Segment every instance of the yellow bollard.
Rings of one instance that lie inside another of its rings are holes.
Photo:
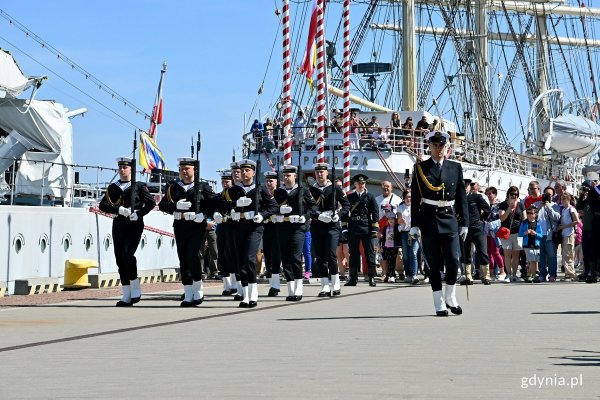
[[[88,280],[88,268],[97,268],[98,264],[96,260],[82,259],[70,259],[65,261],[64,285],[64,289],[80,289],[90,287],[92,287]]]

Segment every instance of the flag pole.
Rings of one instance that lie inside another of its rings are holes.
[[[344,0],[343,23],[343,36],[344,40],[343,61],[343,116],[344,120],[343,127],[343,152],[344,156],[343,169],[343,189],[346,194],[350,191],[350,0]]]
[[[317,13],[317,29],[316,33],[317,53],[317,138],[316,142],[317,154],[317,163],[323,163],[325,159],[324,154],[325,106],[325,64],[324,59],[325,53],[324,49],[325,41],[324,20],[325,0],[318,0]]]
[[[283,84],[283,89],[282,98],[284,110],[283,121],[283,136],[284,150],[283,155],[284,165],[290,165],[292,161],[292,156],[291,151],[292,147],[291,116],[291,84],[290,49],[290,29],[289,4],[289,0],[283,0]]]

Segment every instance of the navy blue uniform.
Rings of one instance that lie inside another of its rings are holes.
[[[430,281],[433,291],[441,291],[441,272],[445,265],[446,270],[445,279],[447,285],[454,285],[456,282],[460,259],[459,221],[461,227],[467,227],[469,223],[465,186],[463,178],[462,166],[456,162],[448,160],[443,161],[441,168],[436,166],[432,158],[416,164],[413,173],[411,186],[412,192],[411,217],[411,226],[420,228],[425,259],[430,269]],[[426,201],[438,203],[428,205]]]
[[[185,185],[181,180],[176,180],[169,183],[165,195],[159,204],[159,210],[174,216],[173,226],[180,265],[180,272],[183,285],[192,285],[194,281],[202,281],[202,271],[203,257],[201,249],[206,237],[206,219],[200,223],[190,220],[184,220],[183,212],[195,212],[194,184]],[[216,209],[217,201],[217,196],[208,184],[204,182],[199,182],[200,204],[198,212],[202,212],[207,217],[211,217]],[[191,207],[187,210],[177,210],[176,203],[180,200],[185,200],[191,202]]]
[[[350,282],[357,282],[358,270],[360,263],[360,255],[359,244],[362,243],[368,266],[368,272],[369,278],[373,279],[376,275],[375,252],[373,242],[377,236],[378,228],[379,207],[374,195],[365,190],[360,197],[355,190],[347,196],[349,202],[350,208],[349,214],[347,218],[347,224],[348,240],[350,256],[349,262]]]
[[[137,261],[134,255],[139,244],[144,227],[143,217],[151,211],[156,205],[153,197],[149,192],[147,187],[144,183],[136,182],[135,189],[134,209],[138,216],[138,221],[132,221],[127,217],[119,215],[119,207],[131,209],[131,183],[118,181],[109,185],[99,205],[99,209],[104,212],[117,215],[113,220],[112,231],[114,252],[122,285],[129,285],[131,280],[137,279]]]

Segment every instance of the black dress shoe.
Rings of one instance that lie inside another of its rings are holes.
[[[291,295],[286,297],[286,301],[295,301],[295,296]]]
[[[280,289],[278,289],[271,287],[269,290],[268,295],[266,296],[270,297],[274,297],[278,295],[280,291]]]
[[[205,298],[201,297],[203,298],[193,300],[192,303],[195,305],[199,305],[203,303],[203,299]]]
[[[341,294],[341,290],[335,290],[332,292],[332,296],[340,296]]]
[[[585,282],[587,283],[594,284],[592,283],[597,283],[597,277],[595,276],[587,276]]]
[[[182,301],[180,305],[182,307],[192,307],[196,306],[195,302],[193,301],[190,302],[186,301]]]
[[[231,294],[230,290],[223,290],[222,295],[223,296],[227,296],[231,295]]]
[[[234,298],[232,299],[235,301],[239,301],[243,300],[243,296],[239,294],[235,294]]]
[[[483,279],[482,282],[485,285],[491,285],[491,280],[489,279]]]
[[[232,295],[236,294],[237,292],[237,288],[233,288],[229,290],[229,294]]]
[[[331,292],[321,291],[323,292],[319,292],[318,297],[329,297],[331,296]]]
[[[455,307],[452,307],[447,304],[446,303],[447,308],[449,308],[452,313],[456,315],[461,315],[463,311],[462,312],[462,308],[459,305]]]
[[[134,297],[136,298],[131,298],[131,302],[132,304],[136,304],[136,303],[140,302],[141,298],[142,297]]]
[[[295,296],[297,295],[293,296],[293,300],[291,301],[301,301],[303,297],[304,296]]]
[[[369,278],[369,286],[371,287],[375,287],[376,285],[375,278]]]
[[[357,280],[353,279],[351,279],[347,281],[344,285],[345,286],[356,286],[357,284]]]
[[[243,301],[239,303],[238,307],[241,308],[249,308],[249,303],[243,302]]]
[[[255,301],[250,301],[248,304],[248,308],[253,308],[257,307],[257,302]]]
[[[436,311],[436,316],[441,317],[447,317],[448,315],[448,311],[446,310],[442,310],[444,311]]]
[[[185,298],[185,294],[182,294],[180,297],[180,301],[183,301]]]
[[[133,305],[133,303],[131,302],[125,302],[121,300],[120,300],[116,303],[116,307],[128,307]]]
[[[460,285],[473,285],[473,281],[469,279],[466,279],[462,281],[461,280]]]

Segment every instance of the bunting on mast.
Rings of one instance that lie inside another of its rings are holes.
[[[163,155],[156,143],[156,138],[158,130],[158,125],[162,123],[162,89],[164,76],[168,65],[164,61],[159,82],[157,94],[151,115],[149,132],[148,133],[141,131],[140,134],[140,140],[139,161],[141,165],[146,173],[156,168],[161,169],[165,169],[165,164]]]

